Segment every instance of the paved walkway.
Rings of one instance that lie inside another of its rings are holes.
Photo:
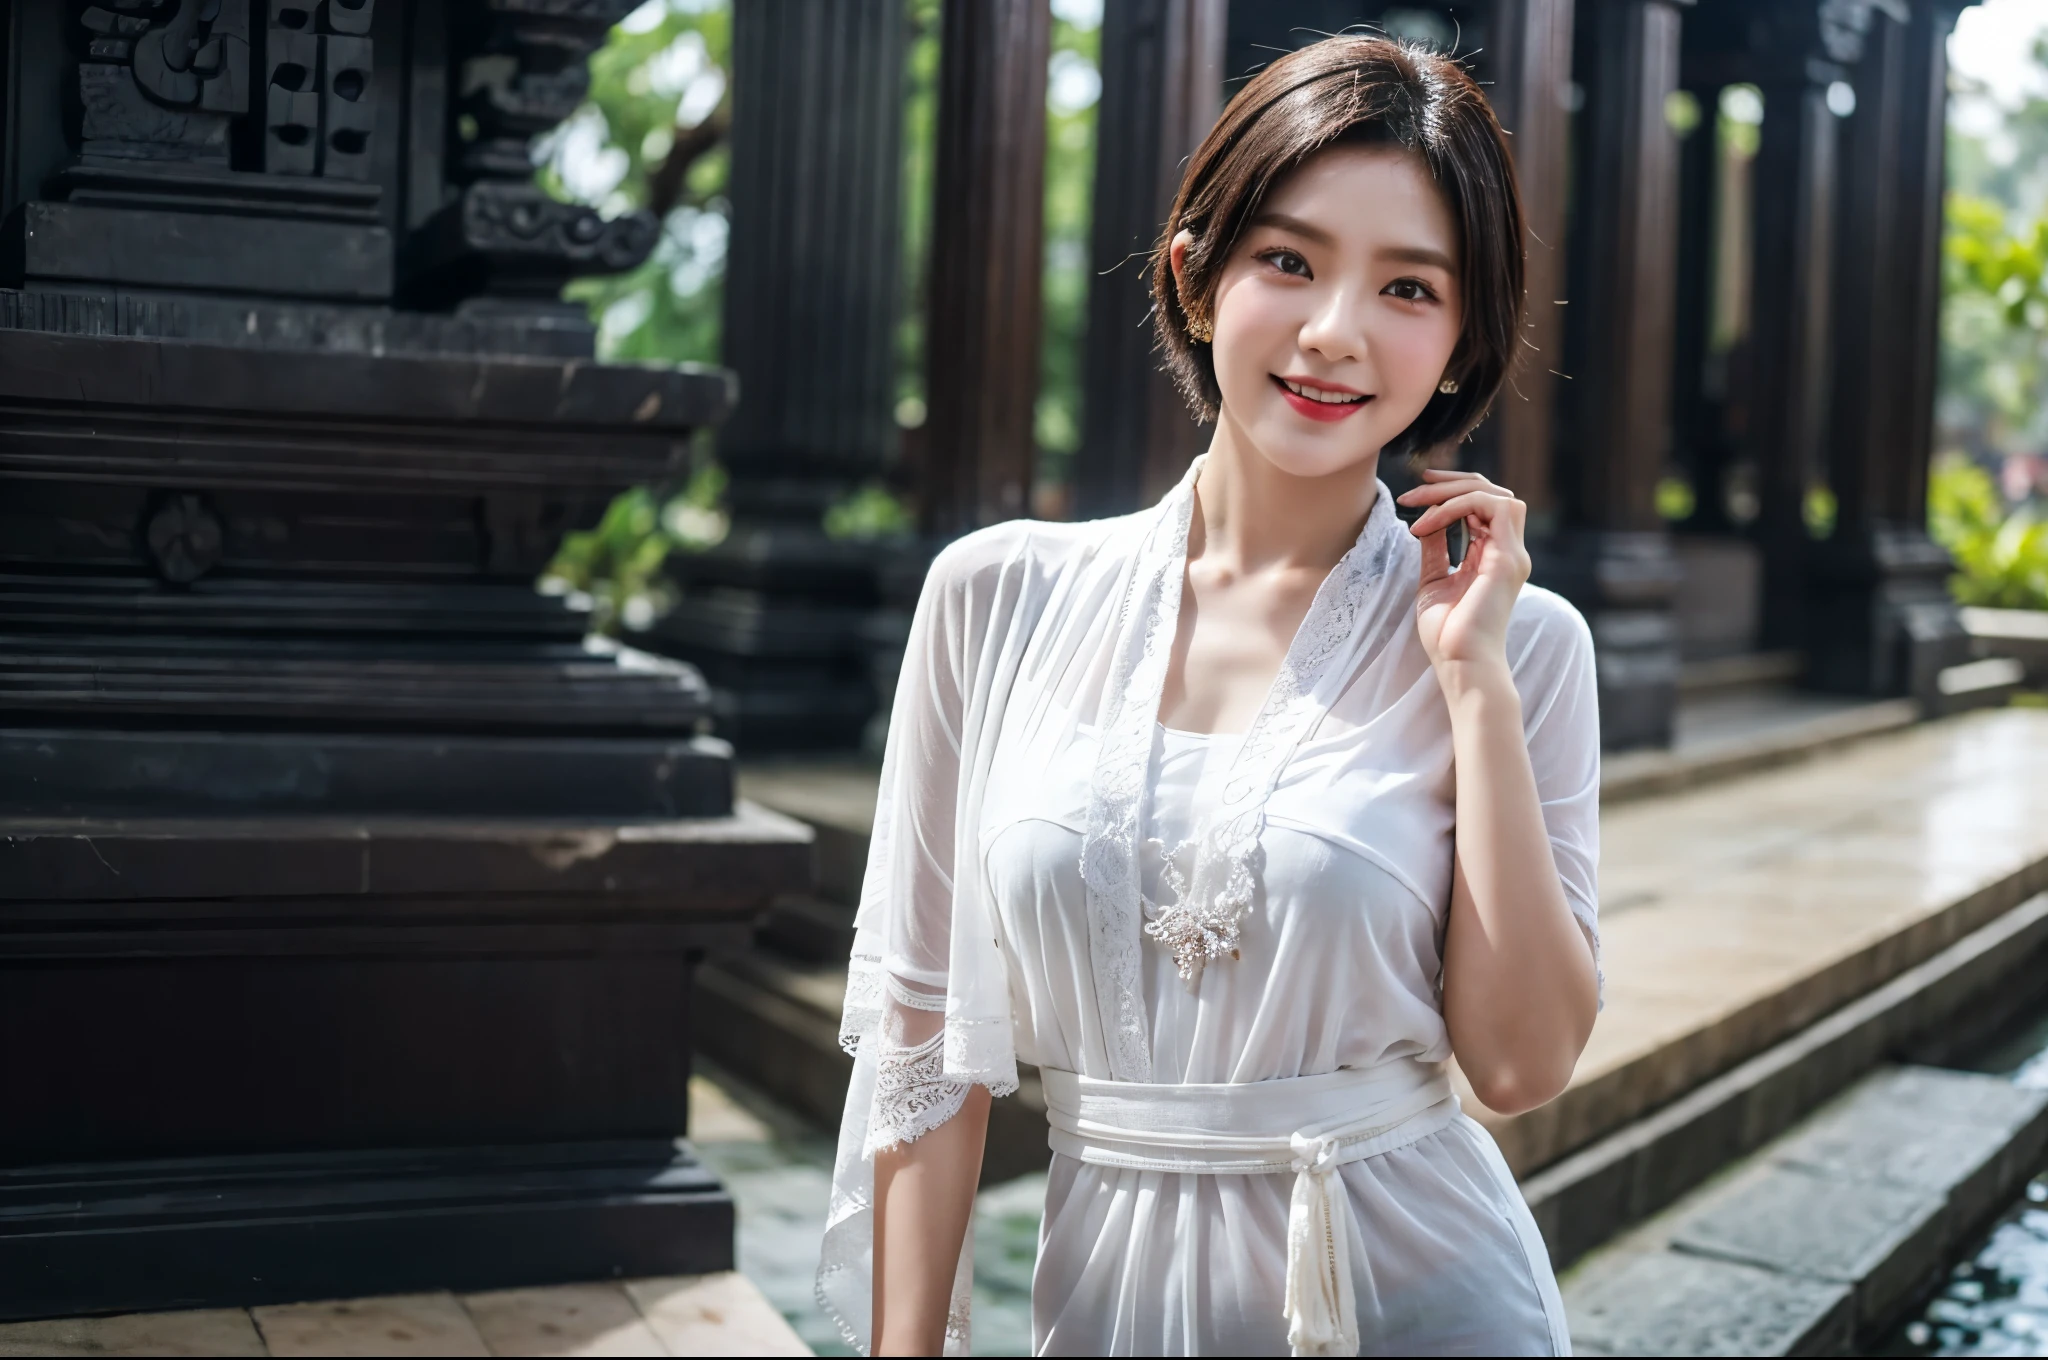
[[[1686,1091],[1897,975],[2048,885],[2048,709],[2007,708],[1916,726],[1808,762],[1603,810],[1601,892],[1607,1004],[1568,1092],[1549,1106],[1512,1120],[1478,1110],[1518,1172],[1532,1170]]]
[[[805,1355],[809,1350],[743,1275],[725,1275],[573,1285],[461,1295],[443,1292],[238,1309],[199,1310],[0,1325],[0,1356],[373,1356],[377,1357]]]

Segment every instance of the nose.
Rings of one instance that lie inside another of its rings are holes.
[[[1312,353],[1331,363],[1364,360],[1368,355],[1367,302],[1353,287],[1341,286],[1331,289],[1321,297],[1300,330],[1298,342],[1304,353]]]

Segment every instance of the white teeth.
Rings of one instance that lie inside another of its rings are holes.
[[[1283,384],[1291,391],[1310,400],[1325,404],[1350,404],[1363,400],[1362,396],[1350,395],[1324,390],[1307,388],[1300,384],[1288,380],[1282,379]]]

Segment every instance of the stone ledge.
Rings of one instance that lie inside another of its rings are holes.
[[[1911,726],[1921,715],[1914,701],[1901,699],[1878,702],[1690,750],[1640,751],[1606,756],[1602,765],[1601,798],[1603,806],[1684,790],[1802,760],[1863,740]]]
[[[2022,1185],[2048,1142],[2048,1093],[2025,1091],[2000,1078],[1926,1067],[1881,1070],[1747,1162],[1568,1273],[1562,1285],[1575,1339],[1590,1353],[1661,1355],[1728,1353],[1776,1355],[1841,1353],[1876,1336],[1936,1280],[1952,1249]]]
[[[0,1325],[0,1356],[156,1356],[160,1355],[283,1356],[341,1355],[376,1356],[666,1355],[803,1356],[812,1352],[746,1277],[733,1272],[461,1294],[440,1292],[266,1306],[59,1319]]]
[[[2048,962],[2048,896],[2039,896],[1858,1001],[1647,1117],[1530,1177],[1522,1187],[1556,1264],[1560,1269],[1633,1223],[1659,1211],[1730,1162],[1775,1137],[1882,1060],[1937,1027],[1952,1032],[1959,1010],[2038,973]],[[1787,1160],[1815,1166],[1826,1139],[1795,1141]],[[1961,1194],[1968,1218],[1988,1213],[1997,1203],[1983,1188]],[[1910,1166],[1904,1149],[1893,1149],[1885,1166]]]
[[[1569,1089],[1546,1107],[1504,1119],[1471,1102],[1518,1175],[1531,1173],[1681,1097],[1915,967],[2048,887],[2047,711],[2009,709],[1926,724],[1763,779],[1752,777],[1603,815],[1602,909],[1608,1003]]]

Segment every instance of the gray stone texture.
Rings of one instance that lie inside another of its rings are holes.
[[[1731,1172],[1685,1198],[1631,1236],[1643,1249],[1599,1254],[1566,1277],[1563,1290],[1575,1340],[1591,1354],[1839,1353],[1875,1335],[1937,1278],[1956,1242],[1977,1229],[2028,1177],[2048,1143],[2048,1093],[2021,1090],[2002,1078],[1930,1068],[1894,1067],[1875,1072]]]
[[[1745,1264],[1666,1251],[1602,1258],[1567,1293],[1574,1347],[1589,1353],[1650,1356],[1736,1356],[1822,1353],[1846,1348],[1851,1338],[1854,1302],[1851,1289],[1843,1284],[1793,1276]]]
[[[1752,1264],[1787,1274],[1850,1285],[1858,1295],[1858,1323],[1873,1322],[1912,1294],[1918,1285],[1940,1266],[1951,1235],[1945,1196],[1927,1190],[1817,1175],[1797,1167],[1766,1164],[1757,1175],[1742,1178],[1685,1215],[1671,1241],[1674,1249]]]

